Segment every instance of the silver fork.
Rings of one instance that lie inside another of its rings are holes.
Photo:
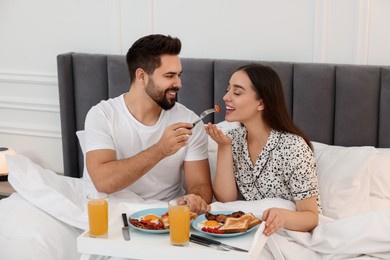
[[[212,113],[216,112],[218,111],[214,108],[210,109],[208,109],[204,111],[200,114],[200,119],[197,120],[193,123],[193,127],[194,126],[203,119],[203,118]]]

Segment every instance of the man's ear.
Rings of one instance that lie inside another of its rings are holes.
[[[140,81],[146,84],[147,76],[147,74],[142,68],[138,68],[135,73],[135,74],[137,81]]]

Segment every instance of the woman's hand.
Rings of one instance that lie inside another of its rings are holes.
[[[266,221],[265,228],[263,233],[268,237],[282,228],[295,231],[306,232],[311,232],[318,224],[318,215],[319,215],[317,207],[317,198],[318,197],[314,196],[309,198],[301,200],[296,200],[296,210],[291,210],[280,208],[270,208],[264,211],[262,219],[264,221]]]
[[[263,214],[262,220],[266,222],[264,231],[263,233],[267,236],[269,236],[276,232],[280,229],[285,227],[285,223],[288,215],[286,210],[285,209],[277,208],[271,208],[266,210],[265,210]]]
[[[226,135],[214,124],[209,123],[205,126],[205,130],[208,135],[219,145],[230,145],[231,143],[231,139]]]

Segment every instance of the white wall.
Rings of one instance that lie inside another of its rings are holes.
[[[284,61],[390,65],[390,35],[388,31],[390,23],[390,1],[386,0],[193,0],[21,0],[0,0],[0,146],[12,147],[17,153],[25,155],[42,166],[63,173],[62,151],[56,71],[56,56],[61,53],[72,51],[94,53],[125,54],[132,43],[141,36],[152,33],[168,34],[179,37],[183,41],[182,57],[217,58]]]

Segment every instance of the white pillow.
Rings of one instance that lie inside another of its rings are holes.
[[[216,142],[210,137],[208,137],[208,152],[210,168],[211,178],[211,179],[213,183],[215,177],[216,171],[216,170],[217,150],[218,146]],[[236,122],[231,122],[223,121],[221,122],[216,124],[218,128],[222,130],[225,133],[229,130],[236,128],[240,126],[240,123]]]
[[[216,172],[217,151],[217,147],[218,147],[217,143],[209,136],[208,137],[208,155],[209,159],[210,171],[212,183],[214,182],[214,180]]]
[[[388,200],[390,204],[390,148],[377,148],[378,153],[377,156],[373,159],[372,163],[371,186],[370,191],[370,195],[374,197],[387,200]]]
[[[76,132],[76,134],[78,138],[80,146],[81,149],[83,154],[85,154],[86,149],[85,142],[85,130],[80,130]]]
[[[346,147],[329,145],[313,142],[314,152],[317,165],[317,172],[321,201],[324,215],[336,219],[353,215],[360,213],[370,211],[370,206],[369,198],[370,192],[370,163],[376,155],[376,148],[366,146],[362,147]]]
[[[223,121],[218,123],[215,125],[225,133],[230,130],[233,129],[234,129],[240,126],[241,124],[238,122],[233,122]]]
[[[87,170],[86,163],[86,156],[85,135],[85,130],[80,130],[76,132],[76,134],[78,138],[81,150],[83,154],[84,166],[83,172],[83,176],[82,178],[86,180],[91,180],[91,179]]]

